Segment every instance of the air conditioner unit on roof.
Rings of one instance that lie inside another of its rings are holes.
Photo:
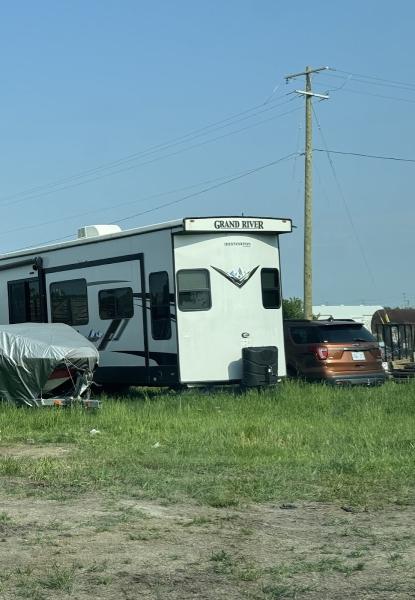
[[[78,239],[81,239],[94,237],[113,234],[121,232],[121,228],[117,225],[111,224],[105,225],[93,225],[85,226],[79,229],[78,230]]]

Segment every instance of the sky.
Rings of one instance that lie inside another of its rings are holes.
[[[289,2],[277,0],[118,0],[25,1],[1,2],[0,37],[0,173],[0,253],[76,236],[77,228],[91,223],[119,223],[124,229],[190,216],[239,214],[293,218],[295,230],[281,239],[283,296],[302,296],[304,161],[304,99],[293,91],[305,89],[303,77],[286,85],[284,75],[326,65],[332,68],[313,76],[313,91],[330,95],[330,100],[314,101],[313,147],[324,152],[314,151],[313,196],[313,304],[415,305],[415,278],[412,273],[415,216],[414,189],[415,162],[385,160],[330,153],[325,150],[415,159],[415,83],[414,42],[415,3],[411,0],[398,0],[392,5],[384,0]]]

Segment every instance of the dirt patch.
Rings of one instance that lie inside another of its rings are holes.
[[[0,452],[2,457],[21,458],[30,458],[34,459],[47,458],[59,458],[68,455],[73,449],[67,445],[65,447],[53,444],[41,445],[31,445],[31,441],[26,445],[0,446]]]
[[[85,600],[90,598],[135,600],[139,598],[185,600],[190,599],[215,600],[219,598],[265,600],[284,598],[336,599],[355,598],[399,600],[413,598],[415,594],[415,576],[411,567],[415,559],[415,507],[394,507],[374,512],[347,512],[338,506],[311,503],[285,507],[270,504],[230,510],[184,504],[165,505],[126,498],[91,496],[69,502],[37,499],[13,499],[0,496],[0,597],[5,600],[30,597],[35,600],[66,599]]]

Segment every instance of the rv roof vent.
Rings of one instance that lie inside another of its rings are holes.
[[[121,228],[117,225],[109,224],[105,225],[95,225],[85,226],[79,229],[78,230],[78,239],[81,239],[94,237],[112,234],[122,232]]]

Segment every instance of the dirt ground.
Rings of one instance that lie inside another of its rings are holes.
[[[402,599],[415,598],[415,531],[414,527],[415,511],[413,507],[395,507],[375,512],[355,512],[352,508],[312,503],[293,505],[257,505],[231,510],[180,504],[168,505],[131,499],[94,496],[64,502],[42,499],[5,497],[0,494],[0,599],[31,598],[35,600],[68,598],[83,600],[91,598],[108,599],[234,599],[321,598],[338,599],[353,598]]]
[[[65,501],[35,496],[22,497],[3,494],[0,489],[0,600],[27,598],[34,600],[141,599],[229,599],[274,600],[279,598],[340,599],[350,598],[397,599],[415,598],[415,506],[394,506],[371,512],[340,505],[312,503],[254,505],[235,508],[216,508],[194,504],[165,504],[111,494],[92,495]],[[55,445],[37,446],[28,444],[0,448],[3,456],[56,457],[68,452],[68,448]]]

